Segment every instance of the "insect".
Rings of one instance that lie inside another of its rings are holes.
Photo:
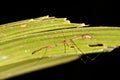
[[[32,52],[32,55],[35,54],[40,51],[44,49],[45,49],[45,51],[44,56],[46,54],[47,50],[58,46],[60,45],[64,45],[64,53],[68,52],[66,51],[67,49],[66,48],[67,46],[72,49],[74,49],[74,50],[77,54],[81,53],[81,55],[85,55],[85,54],[78,46],[75,42],[76,40],[83,39],[91,39],[92,37],[93,36],[86,34],[88,35],[82,35],[82,36],[69,39],[66,39],[61,42],[57,44],[49,45],[41,47],[38,49]],[[90,47],[96,47],[103,46],[103,44],[95,44],[91,45],[87,45]],[[98,55],[93,58],[92,58],[88,56],[86,56],[87,58],[91,60],[95,60],[100,54],[98,54]],[[87,62],[81,58],[81,60],[85,63]],[[67,44],[69,43],[73,44],[71,45]],[[63,34],[64,38],[65,38],[65,37]]]
[[[75,39],[68,39],[69,40],[65,40],[58,44],[50,45],[42,47],[32,52],[32,54],[34,54],[44,49],[48,49],[61,45],[59,44],[64,44],[64,49],[65,47],[64,51],[65,50],[64,52],[66,53],[66,44],[68,47],[68,43],[72,42],[70,43],[74,44],[74,46],[70,46],[70,48],[76,48],[74,47],[78,48],[79,51],[81,52],[81,51],[77,46],[73,40]],[[74,38],[76,39],[78,38]]]

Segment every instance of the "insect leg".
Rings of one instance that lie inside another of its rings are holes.
[[[46,49],[51,48],[56,46],[54,45],[50,45],[48,46],[42,47],[32,52],[32,55],[42,50],[42,49]],[[46,51],[45,50],[45,52],[46,52]]]
[[[73,44],[73,46],[74,44],[76,48],[82,53],[83,53],[82,50],[80,50],[78,46],[76,44],[71,38],[70,40]]]
[[[74,48],[76,47],[82,54],[84,54],[79,48],[76,44],[71,38],[70,40],[72,43],[75,47],[72,48],[76,49]],[[83,58],[81,58],[81,62],[82,60],[85,64],[86,63],[85,59],[84,61]]]
[[[47,47],[42,47],[32,52],[32,55],[40,51],[45,48]]]
[[[40,57],[44,57],[44,56],[47,52],[47,51],[49,48],[47,46],[43,55]]]
[[[86,54],[82,52],[82,51],[76,44],[72,39],[70,39],[71,41],[80,52],[84,55]],[[95,59],[97,56],[93,58],[90,58],[90,57],[86,55],[87,59],[90,59],[91,61]],[[86,59],[86,61],[81,58],[81,59],[85,64],[87,61]],[[99,56],[99,55],[98,54],[98,56]]]
[[[66,48],[65,39],[64,42],[64,53],[66,53]]]

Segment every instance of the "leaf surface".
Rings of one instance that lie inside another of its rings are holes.
[[[58,18],[46,16],[43,17],[19,21],[6,24],[0,25],[0,71],[0,79],[5,79],[19,75],[33,71],[44,69],[53,66],[58,65],[75,60],[82,56],[82,55],[87,54],[99,52],[107,52],[112,50],[118,46],[119,46],[120,42],[120,33],[119,35],[120,28],[118,27],[98,26],[100,27],[82,27],[86,25],[83,23],[70,23],[70,21],[65,18]]]

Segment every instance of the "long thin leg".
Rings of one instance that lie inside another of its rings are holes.
[[[66,53],[66,44],[64,42],[64,53]]]
[[[40,59],[42,59],[47,52],[48,48],[49,47],[44,47],[46,48],[44,53],[40,58],[39,61],[34,63],[35,64],[39,63],[41,60]],[[35,53],[41,50],[39,49],[33,52],[35,52]]]
[[[82,51],[81,49],[80,51],[80,49],[72,39],[71,40],[71,41],[76,47],[83,55],[85,55]],[[86,57],[92,61],[93,60],[94,60],[97,56],[94,58],[90,58],[90,57],[86,55]],[[99,55],[98,54],[98,56],[99,56]],[[83,61],[83,60],[82,59],[82,61]]]
[[[79,48],[71,38],[71,41],[74,46],[75,45],[74,49],[75,47],[83,54],[85,53],[81,52],[83,51],[79,49]],[[83,63],[87,63],[86,62],[82,57],[81,60]]]
[[[83,53],[82,50],[79,49],[79,48],[72,39],[70,39],[71,41],[80,52]]]
[[[41,56],[44,57],[47,52],[48,48],[46,48],[44,54]]]
[[[46,47],[41,47],[43,48],[40,48],[32,52],[32,55],[36,53],[45,48]]]
[[[42,47],[32,52],[32,55],[42,50],[43,49],[51,48],[57,46],[55,45],[50,45],[48,46]]]
[[[66,45],[69,46],[66,42],[66,38],[64,34],[63,30],[61,30],[63,34],[64,42],[63,41],[64,45],[64,53],[66,53]]]

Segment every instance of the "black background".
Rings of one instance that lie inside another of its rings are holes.
[[[46,16],[47,15],[59,17],[64,17],[68,18],[71,22],[84,22],[93,25],[93,26],[98,25],[98,26],[103,25],[108,26],[106,25],[113,26],[120,26],[119,20],[120,18],[119,6],[119,2],[111,1],[101,1],[103,0],[91,1],[81,0],[80,2],[72,1],[67,2],[63,1],[56,1],[55,3],[46,1],[42,2],[38,2],[34,1],[31,0],[31,4],[30,1],[26,2],[19,1],[9,2],[8,1],[2,4],[0,1],[0,23],[6,23],[14,21],[26,19],[30,18],[34,18],[42,16]]]
[[[83,0],[85,1],[74,2],[76,1],[71,1],[67,2],[63,1],[49,2],[48,1],[44,2],[38,2],[34,1],[22,2],[16,1],[16,3],[14,2],[5,2],[0,4],[2,4],[0,7],[0,24],[2,24],[17,21],[26,19],[39,17],[48,15],[58,17],[65,17],[69,19],[72,22],[80,23],[83,22],[92,26],[102,26],[100,25],[109,26],[120,26],[120,20],[119,22],[120,17],[119,6],[119,2],[111,1],[97,1],[99,0],[93,1],[87,1]],[[114,78],[118,78],[117,74],[119,74],[119,65],[120,61],[119,48],[108,54],[101,54],[96,60],[92,61],[88,60],[88,62],[86,63],[84,63],[79,59],[70,63],[65,64],[47,69],[41,70],[43,71],[38,71],[27,74],[20,76],[15,77],[8,80],[31,80],[50,79],[55,79],[53,80],[62,79],[70,79],[75,80],[82,79],[97,79]]]

